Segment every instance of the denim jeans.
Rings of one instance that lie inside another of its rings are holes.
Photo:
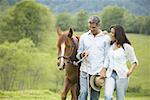
[[[105,100],[113,100],[113,95],[115,88],[116,90],[116,99],[119,100],[124,100],[126,91],[128,86],[128,78],[121,78],[119,79],[116,73],[116,72],[113,71],[113,72],[111,76],[112,77],[106,78],[105,83]]]
[[[100,92],[98,92],[94,90],[91,88],[89,89],[89,79],[90,75],[85,72],[82,72],[81,70],[80,75],[80,93],[78,97],[78,100],[87,100],[88,96],[88,90],[91,90],[90,91],[90,100],[99,100]]]

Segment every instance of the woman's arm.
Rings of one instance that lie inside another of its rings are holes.
[[[127,77],[129,77],[138,65],[138,61],[136,57],[134,49],[131,45],[127,44],[124,45],[125,49],[125,50],[127,57],[131,64],[131,66],[128,71],[127,73]]]
[[[132,63],[130,68],[128,72],[127,73],[127,77],[129,77],[137,66],[138,66],[136,62],[134,63]]]

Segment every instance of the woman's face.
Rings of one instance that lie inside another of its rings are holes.
[[[110,34],[113,41],[115,38],[115,29],[113,28],[111,28],[111,31]]]

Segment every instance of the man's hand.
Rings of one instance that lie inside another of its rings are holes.
[[[81,53],[80,57],[81,55],[81,58],[89,56],[88,55],[88,53],[86,52],[82,52],[84,53]]]
[[[101,78],[105,78],[106,76],[106,68],[102,68],[102,70],[100,72],[100,76]]]

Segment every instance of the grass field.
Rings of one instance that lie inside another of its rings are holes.
[[[133,73],[130,78],[128,92],[125,100],[150,100],[150,62],[149,64],[150,56],[150,36],[137,34],[128,34],[128,38],[129,38],[135,50],[137,57],[139,61],[139,66]],[[60,100],[60,92],[62,87],[62,83],[60,83],[56,85],[53,82],[46,84],[50,86],[48,89],[44,90],[33,90],[15,91],[0,91],[0,100]],[[53,32],[51,37],[50,38],[51,45],[50,49],[51,49],[50,53],[51,58],[50,63],[52,67],[50,73],[53,73],[55,69],[56,72],[54,73],[59,73],[59,74],[58,76],[54,75],[50,77],[54,78],[52,77],[61,77],[59,75],[64,75],[63,74],[63,72],[57,71],[56,66],[57,55],[56,44],[56,40],[57,38],[56,33]],[[104,100],[103,96],[103,92],[102,90],[102,95],[101,100]],[[69,98],[66,100],[70,100],[70,95]],[[80,34],[82,33],[78,33],[76,34]],[[49,91],[50,90],[52,91]]]
[[[134,72],[130,78],[129,89],[131,88],[135,88],[139,89],[139,93],[140,92],[146,91],[142,94],[146,94],[150,95],[150,76],[149,78],[150,74],[150,62],[149,64],[150,56],[150,36],[142,35],[129,34],[128,36],[131,41],[136,53],[137,57],[139,61],[139,65],[137,69]]]
[[[3,92],[1,90],[0,95],[0,100],[60,100],[60,96],[59,93],[54,93],[47,90],[27,90],[25,91],[17,91],[9,92],[11,91]],[[134,97],[136,96],[132,96],[130,97],[126,97],[126,99],[124,100],[149,100],[149,97],[147,96],[138,96]],[[67,99],[67,100],[71,100],[70,98],[70,94]],[[102,98],[101,96],[100,100],[104,100],[103,96]]]
[[[150,36],[146,35],[136,34],[127,34],[127,36],[131,42],[133,47],[134,47],[135,52],[137,57],[139,61],[139,65],[137,69],[135,69],[135,70],[131,76],[129,81],[129,85],[127,94],[127,98],[129,98],[129,100],[149,100],[145,98],[148,96],[150,96],[150,66],[149,60],[150,58]],[[51,38],[53,42],[52,41],[52,45],[56,45],[56,33],[52,33],[55,34]],[[81,33],[77,32],[79,33],[74,33],[78,35],[83,34],[80,32]],[[53,55],[54,59],[55,57],[58,58],[55,55]],[[53,54],[55,54],[55,53],[56,52],[52,51]],[[52,47],[53,49],[56,47]],[[147,96],[145,97],[143,96]],[[144,98],[146,99],[144,99],[142,98]],[[136,99],[135,98],[136,96]]]

